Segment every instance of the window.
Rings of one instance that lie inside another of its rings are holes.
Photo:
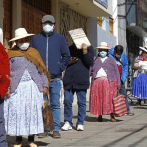
[[[97,17],[97,25],[100,27],[102,27],[102,17]]]
[[[113,19],[109,17],[109,33],[113,35]]]

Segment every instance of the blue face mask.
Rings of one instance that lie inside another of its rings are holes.
[[[107,54],[107,52],[106,51],[102,51],[99,53],[101,57],[105,57]]]
[[[43,31],[48,34],[49,33],[53,32],[53,28],[54,30],[53,26],[55,25],[43,24]]]

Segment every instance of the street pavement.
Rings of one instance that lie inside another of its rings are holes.
[[[76,104],[73,107],[73,130],[67,131],[60,131],[61,137],[61,139],[53,139],[52,137],[52,133],[51,131],[49,136],[41,139],[36,136],[35,139],[36,144],[40,147],[147,147],[147,104],[142,103],[143,105],[139,107],[135,106],[137,101],[133,98],[133,104],[130,103],[130,107],[131,111],[136,114],[133,116],[129,116],[117,117],[117,122],[110,122],[110,116],[108,115],[104,115],[103,118],[103,122],[96,122],[97,116],[90,114],[88,106],[89,104],[87,101],[87,112],[85,120],[84,129],[84,131],[76,131],[75,124],[76,126],[78,108]],[[15,143],[15,137],[13,136],[7,136],[7,140],[9,145],[9,147],[12,147]],[[61,108],[61,126],[63,126],[64,119],[63,115],[64,109],[63,105]],[[25,135],[23,138],[23,147],[28,147],[27,142],[27,138]]]

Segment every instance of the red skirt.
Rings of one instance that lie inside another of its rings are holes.
[[[98,78],[96,79],[92,82],[92,84],[90,92],[90,97],[89,106],[90,112],[94,115],[102,115],[110,113],[113,113],[113,106],[112,99],[117,96],[117,79],[116,79],[112,82],[110,84],[107,78]]]

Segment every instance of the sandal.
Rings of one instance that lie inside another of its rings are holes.
[[[37,145],[35,143],[31,142],[27,144],[31,147],[37,147]]]

